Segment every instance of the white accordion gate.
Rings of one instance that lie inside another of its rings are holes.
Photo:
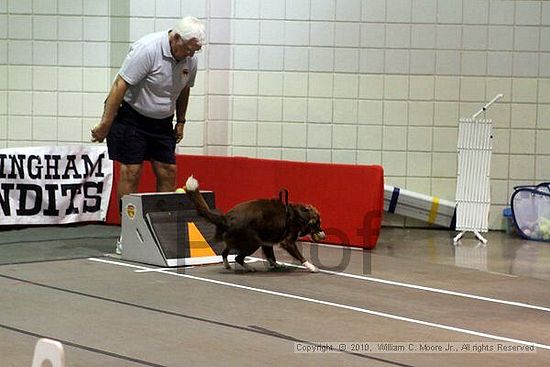
[[[493,103],[503,96],[499,94],[479,111],[470,118],[460,118],[459,123],[458,142],[457,146],[458,154],[458,166],[456,196],[457,206],[456,229],[461,232],[454,238],[454,243],[458,242],[466,232],[473,232],[478,239],[485,244],[487,240],[479,233],[488,231],[488,220],[491,201],[490,192],[490,168],[492,149],[492,121],[488,119],[477,119],[478,115],[485,111]]]

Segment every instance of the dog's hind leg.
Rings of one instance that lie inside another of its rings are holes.
[[[262,248],[262,250],[268,262],[270,267],[274,268],[278,268],[279,266],[276,261],[275,255],[274,253],[273,246],[261,246]]]
[[[256,270],[255,268],[251,266],[244,262],[245,258],[248,256],[252,255],[259,247],[260,246],[253,246],[243,250],[240,250],[235,258],[235,261],[245,269],[248,271],[255,272]]]
[[[222,256],[224,267],[227,269],[231,269],[231,267],[228,260],[228,256],[230,251],[229,247],[225,247],[223,251],[222,252]]]

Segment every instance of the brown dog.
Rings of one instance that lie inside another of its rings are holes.
[[[244,262],[245,257],[251,255],[261,246],[271,267],[277,267],[276,261],[272,246],[279,243],[288,253],[311,271],[316,272],[317,268],[303,257],[295,244],[298,237],[309,235],[315,241],[321,241],[326,237],[320,226],[320,216],[318,211],[311,205],[285,203],[282,199],[261,199],[244,202],[235,206],[224,215],[210,209],[198,189],[199,185],[196,179],[190,176],[186,183],[186,192],[200,215],[216,226],[216,237],[224,241],[226,246],[222,253],[225,268],[231,269],[227,258],[231,249],[236,249],[238,253],[234,260],[248,271],[255,271],[255,269]]]

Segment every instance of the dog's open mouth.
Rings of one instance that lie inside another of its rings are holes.
[[[316,242],[319,242],[325,239],[326,237],[324,231],[318,231],[320,232],[315,232],[311,234],[312,239]]]

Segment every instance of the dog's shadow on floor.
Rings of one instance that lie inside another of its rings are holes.
[[[231,269],[225,269],[218,272],[221,274],[234,274],[238,276],[245,276],[268,277],[275,277],[289,275],[296,276],[309,275],[312,273],[307,270],[298,268],[294,266],[290,266],[280,265],[276,268],[271,268],[266,265],[259,265],[258,263],[254,263],[257,265],[252,265],[256,271],[250,271],[243,269],[235,269],[235,265],[233,263]]]

